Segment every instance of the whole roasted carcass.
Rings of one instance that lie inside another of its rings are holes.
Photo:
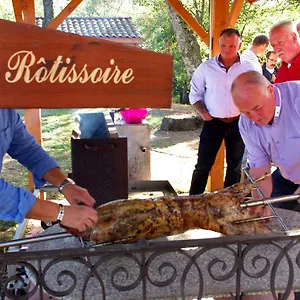
[[[227,235],[253,234],[270,232],[262,223],[258,221],[240,224],[235,224],[233,221],[247,219],[253,217],[251,210],[239,207],[254,186],[254,184],[247,182],[243,182],[224,189],[217,192],[191,196],[162,197],[147,199],[118,200],[102,205],[97,208],[99,220],[95,226],[83,234],[85,238],[97,243],[107,243],[127,241],[133,242],[143,238],[150,239],[182,233],[191,229],[205,229],[215,231]]]

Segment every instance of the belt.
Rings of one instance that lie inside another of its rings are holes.
[[[238,116],[226,118],[222,118],[214,117],[214,119],[222,121],[226,123],[230,123],[239,118],[240,115],[238,115]]]

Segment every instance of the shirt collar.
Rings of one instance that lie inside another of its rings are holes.
[[[282,64],[286,66],[288,68],[289,68],[294,65],[296,64],[297,65],[299,61],[300,63],[300,52],[293,60],[291,64],[285,63],[287,62],[282,61]]]
[[[274,122],[277,122],[275,121],[279,118],[281,111],[281,104],[282,106],[281,94],[280,90],[274,85],[273,84],[274,89],[275,101],[276,104],[274,118]]]
[[[220,66],[224,68],[224,66],[222,62],[220,60],[220,55],[222,54],[218,54],[215,58],[216,61],[219,65]],[[242,62],[241,61],[241,58],[239,54],[240,53],[237,53],[238,57],[238,60],[233,64],[238,63]]]

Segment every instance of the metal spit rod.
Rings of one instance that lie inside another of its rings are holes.
[[[300,199],[300,195],[294,194],[290,195],[288,195],[271,198],[267,198],[255,201],[248,201],[241,204],[240,206],[244,208],[249,207],[264,205],[276,203],[281,202],[285,202],[294,200],[298,200]]]
[[[288,227],[285,224],[282,219],[275,210],[271,202],[267,204],[269,206],[272,212],[275,216],[279,224],[284,232],[286,232],[288,231]],[[246,167],[244,167],[243,170],[247,177],[248,178],[249,178],[252,183],[255,183],[255,181],[248,171]],[[259,187],[256,184],[256,188],[262,198],[265,198],[265,196]]]
[[[0,248],[3,248],[15,246],[21,246],[21,245],[44,241],[58,239],[71,237],[75,237],[72,234],[64,232],[59,232],[61,233],[48,234],[48,235],[33,237],[25,238],[3,242],[0,243]]]

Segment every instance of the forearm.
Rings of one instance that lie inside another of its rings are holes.
[[[59,211],[59,205],[53,202],[49,201],[42,200],[38,198],[36,198],[36,202],[32,208],[26,216],[26,218],[36,219],[45,221],[46,222],[56,222]]]
[[[273,186],[272,185],[272,178],[273,177],[269,176],[267,178],[262,181],[261,180],[258,184],[258,186],[266,198],[271,196]],[[250,169],[250,175],[255,179],[257,179],[265,175],[270,173],[270,166],[265,166],[267,167],[258,168],[254,168]],[[257,190],[254,190],[252,193],[253,198],[256,199],[260,199],[262,198],[260,194]]]
[[[209,113],[205,105],[204,101],[200,100],[193,104],[194,109],[196,110],[199,115],[204,119],[202,120],[211,120],[212,118],[212,117]]]
[[[63,182],[66,177],[59,168],[52,168],[44,174],[43,179],[48,182],[54,185],[54,186],[58,186]]]
[[[89,207],[85,206],[72,205],[70,206],[64,206],[64,213],[60,224],[66,227],[75,229],[82,232],[93,226],[97,222],[98,218],[97,211]],[[58,216],[60,209],[59,205],[53,202],[49,201],[41,200],[37,198],[35,203],[31,210],[25,217],[29,218],[42,220],[46,222],[53,222],[57,221]]]

